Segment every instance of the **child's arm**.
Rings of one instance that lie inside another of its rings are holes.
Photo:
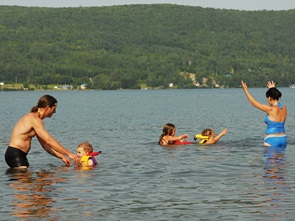
[[[184,139],[184,138],[188,138],[190,136],[187,134],[182,134],[184,135],[176,136],[165,136],[165,140],[169,141],[167,142],[172,141],[178,141]]]
[[[91,159],[89,159],[88,162],[88,166],[94,166],[93,160]]]
[[[216,143],[221,137],[227,133],[227,129],[225,128],[221,133],[214,137],[214,143]]]

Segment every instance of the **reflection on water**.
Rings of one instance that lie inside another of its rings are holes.
[[[289,111],[286,126],[289,146],[284,151],[262,147],[265,125],[261,122],[265,115],[250,107],[243,92],[239,89],[209,90],[111,91],[72,91],[64,92],[54,91],[50,92],[59,102],[58,112],[53,118],[44,120],[45,127],[65,146],[74,151],[79,143],[87,140],[106,153],[97,159],[99,163],[98,167],[86,168],[64,167],[60,160],[48,155],[35,139],[28,157],[31,167],[26,171],[7,170],[7,166],[4,160],[0,161],[1,200],[0,205],[1,220],[72,220],[99,220],[106,221],[129,220],[154,221],[167,220],[171,221],[188,220],[218,220],[222,221],[237,220],[295,220],[295,165],[294,161],[295,151],[295,112]],[[9,140],[13,124],[34,105],[36,101],[44,92],[6,92],[0,94],[2,105],[0,105],[0,143],[3,157]],[[218,130],[227,127],[229,132],[215,145],[204,147],[197,145],[190,145],[173,148],[163,148],[156,144],[165,122],[173,122],[177,127],[177,134],[189,133],[191,139],[199,131],[208,127]],[[295,109],[295,90],[282,90],[284,102],[291,111]],[[265,89],[252,89],[258,100],[265,100]]]
[[[52,197],[56,192],[54,188],[52,188],[52,184],[57,183],[64,181],[64,178],[58,178],[54,176],[56,172],[48,171],[42,170],[38,172],[31,172],[27,170],[7,169],[6,174],[10,180],[9,185],[11,187],[14,194],[13,199],[9,202],[12,207],[11,214],[12,216],[22,218],[27,217],[46,218],[50,215],[51,211]]]
[[[264,168],[265,173],[264,175],[265,185],[265,189],[264,194],[268,195],[268,200],[267,205],[270,207],[266,211],[268,212],[267,217],[271,220],[281,220],[287,218],[288,213],[287,210],[286,200],[287,194],[287,190],[290,190],[290,186],[287,184],[285,179],[288,175],[286,169],[285,150],[284,148],[270,147],[266,147],[264,153],[264,159],[265,163]]]

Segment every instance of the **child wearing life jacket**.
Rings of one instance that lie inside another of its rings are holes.
[[[84,142],[80,144],[79,144],[76,149],[77,151],[77,155],[82,158],[80,158],[80,162],[81,166],[92,166],[97,165],[97,162],[94,156],[98,155],[102,152],[101,151],[97,152],[93,152],[93,148],[91,144],[88,142]]]
[[[194,140],[200,139],[199,143],[202,144],[213,144],[217,143],[217,142],[221,137],[227,133],[227,129],[225,128],[221,133],[216,136],[215,135],[215,131],[211,129],[204,129],[201,134],[196,134],[194,138]]]
[[[166,146],[167,145],[171,145],[175,144],[179,145],[186,144],[192,144],[192,142],[189,142],[183,139],[190,137],[189,136],[188,134],[184,134],[179,136],[175,136],[176,130],[176,129],[175,125],[171,124],[172,123],[168,123],[164,125],[162,133],[159,139],[159,140],[158,144]]]

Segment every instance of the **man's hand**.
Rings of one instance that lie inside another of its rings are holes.
[[[81,157],[72,153],[69,154],[69,158],[71,158],[77,166],[78,165],[79,165]]]
[[[72,165],[70,159],[68,159],[68,158],[64,156],[64,157],[61,158],[61,159],[66,165],[67,166],[71,166]]]

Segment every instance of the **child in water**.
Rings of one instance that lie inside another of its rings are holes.
[[[217,142],[221,137],[227,133],[227,129],[225,128],[221,133],[216,136],[215,135],[215,131],[210,129],[207,129],[203,130],[201,134],[199,134],[195,135],[194,139],[196,140],[196,139],[200,138],[200,142],[198,143],[205,144],[213,144],[217,143]]]
[[[188,134],[184,134],[179,136],[175,136],[176,130],[176,129],[175,125],[171,124],[172,123],[168,123],[164,125],[162,134],[161,135],[159,139],[159,140],[158,144],[166,146],[164,145],[180,144],[178,145],[184,144],[188,144],[193,142],[188,142],[183,139],[190,137],[189,136]]]
[[[93,152],[93,148],[91,144],[87,142],[83,142],[77,146],[77,155],[82,158],[80,158],[80,165],[83,166],[92,166],[97,165],[97,162],[94,156],[97,155],[98,155],[102,152],[101,151],[97,152]]]

